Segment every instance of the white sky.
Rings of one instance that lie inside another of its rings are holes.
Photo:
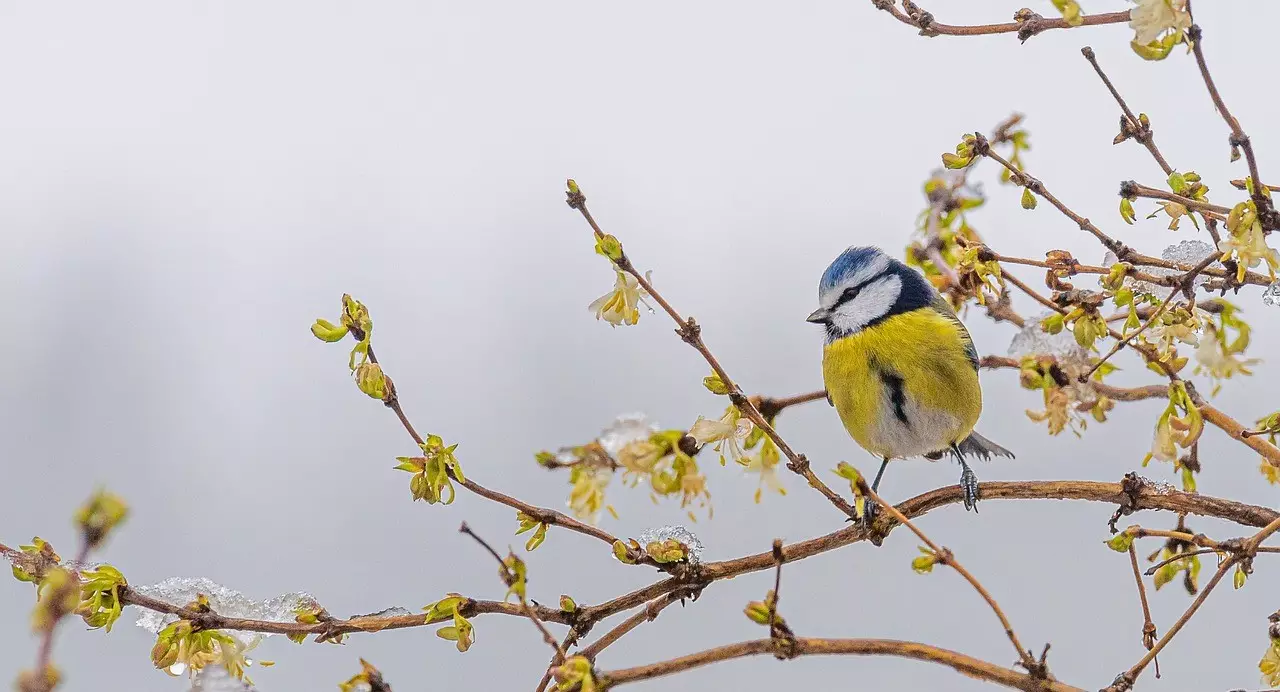
[[[464,494],[450,507],[414,505],[392,457],[414,451],[392,415],[356,391],[345,372],[346,348],[317,343],[306,329],[315,316],[336,317],[340,294],[351,292],[371,306],[380,353],[418,427],[455,442],[468,476],[546,507],[564,504],[568,478],[535,467],[535,450],[588,439],[616,414],[641,409],[674,428],[721,409],[699,384],[707,368],[658,315],[614,331],[584,309],[613,279],[561,192],[566,176],[581,182],[598,217],[676,305],[703,323],[708,344],[749,391],[788,395],[819,386],[819,332],[805,322],[822,268],[850,243],[879,243],[899,253],[922,202],[919,185],[961,135],[1023,111],[1033,138],[1026,165],[1059,197],[1123,240],[1153,254],[1196,231],[1168,232],[1158,219],[1127,228],[1116,213],[1119,180],[1161,185],[1163,175],[1139,145],[1112,146],[1119,112],[1077,50],[1089,43],[1135,109],[1150,113],[1162,149],[1175,167],[1200,171],[1219,203],[1237,198],[1225,183],[1245,170],[1228,162],[1227,134],[1186,54],[1152,65],[1131,54],[1124,26],[1049,33],[1033,38],[923,39],[865,2],[419,2],[27,3],[0,1],[0,229],[0,285],[10,307],[0,371],[0,437],[7,441],[0,487],[0,540],[13,546],[37,534],[72,553],[71,511],[100,482],[131,500],[132,519],[101,555],[139,584],[175,575],[205,576],[256,597],[307,589],[337,615],[424,604],[450,591],[501,598],[492,562],[455,530],[463,519],[496,544],[518,543],[514,513]],[[1029,647],[1051,641],[1054,673],[1084,688],[1100,688],[1141,655],[1140,613],[1127,560],[1103,547],[1109,505],[990,503],[977,516],[952,506],[921,522],[994,592]],[[915,540],[897,531],[882,549],[863,544],[787,567],[783,600],[786,619],[801,635],[918,639],[1008,665],[1008,644],[989,610],[953,573],[911,574]],[[268,641],[260,652],[279,664],[256,675],[264,691],[330,689],[371,659],[399,691],[468,683],[479,689],[533,689],[549,655],[526,621],[477,616],[475,648],[462,656],[426,628],[353,638],[342,648]],[[1118,479],[1145,454],[1159,403],[1125,404],[1082,437],[1049,438],[1021,412],[1039,402],[1006,372],[985,373],[984,433],[1020,454],[976,469],[981,479]],[[1164,690],[1256,687],[1277,566],[1264,559],[1244,591],[1220,590],[1161,658]],[[1265,177],[1280,176],[1279,104],[1258,61],[1280,10],[1270,2],[1197,3],[1208,56],[1225,98],[1253,136]],[[715,666],[634,689],[980,689],[948,669],[904,660],[832,658],[780,663],[765,657]],[[791,477],[788,496],[753,505],[754,478],[708,464],[717,516],[694,527],[716,560],[831,531],[842,517]],[[635,665],[765,634],[740,614],[772,585],[764,572],[713,585],[695,606],[670,609],[600,657],[604,669]],[[69,691],[183,689],[149,665],[150,635],[124,623],[109,635],[66,626],[55,650]],[[588,605],[651,581],[654,574],[617,565],[594,541],[556,529],[529,559],[531,596],[550,604],[563,592]],[[1097,261],[1103,251],[1046,204],[1030,213],[982,167],[992,201],[972,222],[1002,252],[1032,256],[1060,247]],[[1206,435],[1201,491],[1272,506],[1277,493],[1258,476],[1256,456],[1213,430]],[[780,429],[826,478],[839,459],[870,469],[875,463],[849,440],[826,405],[785,412]],[[12,582],[0,589],[0,671],[31,666],[30,587]],[[622,516],[603,525],[618,535],[681,520],[681,510],[615,483],[609,494]],[[1249,380],[1229,383],[1217,401],[1244,421],[1276,409],[1274,363]],[[883,489],[894,500],[956,481],[955,466],[914,463],[891,468]],[[930,8],[947,23],[1006,21],[1019,4],[933,0]],[[1239,297],[1255,327],[1255,355],[1268,355],[1280,332],[1255,290]],[[1003,355],[1013,331],[971,315],[979,351]],[[1190,601],[1175,585],[1151,597],[1161,632]],[[1191,526],[1225,538],[1240,532],[1202,519]],[[1129,358],[1118,381],[1147,380]],[[1167,528],[1174,517],[1148,514],[1138,521]],[[1085,4],[1096,13],[1128,6],[1115,1]],[[1167,466],[1144,473],[1174,481]]]

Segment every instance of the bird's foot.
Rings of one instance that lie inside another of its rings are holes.
[[[870,528],[874,522],[879,513],[879,506],[874,501],[867,499],[864,504],[862,515],[860,519],[860,524],[865,528]]]
[[[963,494],[963,500],[966,510],[972,510],[977,513],[977,506],[979,498],[978,480],[976,476],[969,466],[962,461],[962,473],[960,479],[960,484]]]

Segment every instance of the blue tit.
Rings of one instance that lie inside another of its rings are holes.
[[[965,459],[968,455],[988,459],[993,455],[1012,457],[1012,453],[973,431],[982,409],[977,353],[969,333],[946,301],[921,274],[875,247],[850,247],[825,270],[819,285],[819,307],[806,319],[825,328],[823,372],[829,402],[835,407],[846,430],[860,446],[883,460],[871,488],[877,490],[889,460],[922,456],[935,461],[950,451],[959,462],[966,509],[977,509],[977,480]]]

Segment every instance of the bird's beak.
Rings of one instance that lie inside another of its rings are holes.
[[[822,324],[828,322],[830,317],[830,310],[823,308],[819,308],[810,314],[806,319],[807,322],[818,324]]]

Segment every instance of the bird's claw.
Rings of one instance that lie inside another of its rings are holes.
[[[963,494],[963,500],[966,510],[972,510],[977,513],[977,506],[979,497],[978,486],[978,480],[976,476],[968,465],[963,465],[960,484]]]
[[[859,522],[864,528],[870,528],[879,512],[879,506],[874,502],[869,500],[864,504],[862,515]]]

